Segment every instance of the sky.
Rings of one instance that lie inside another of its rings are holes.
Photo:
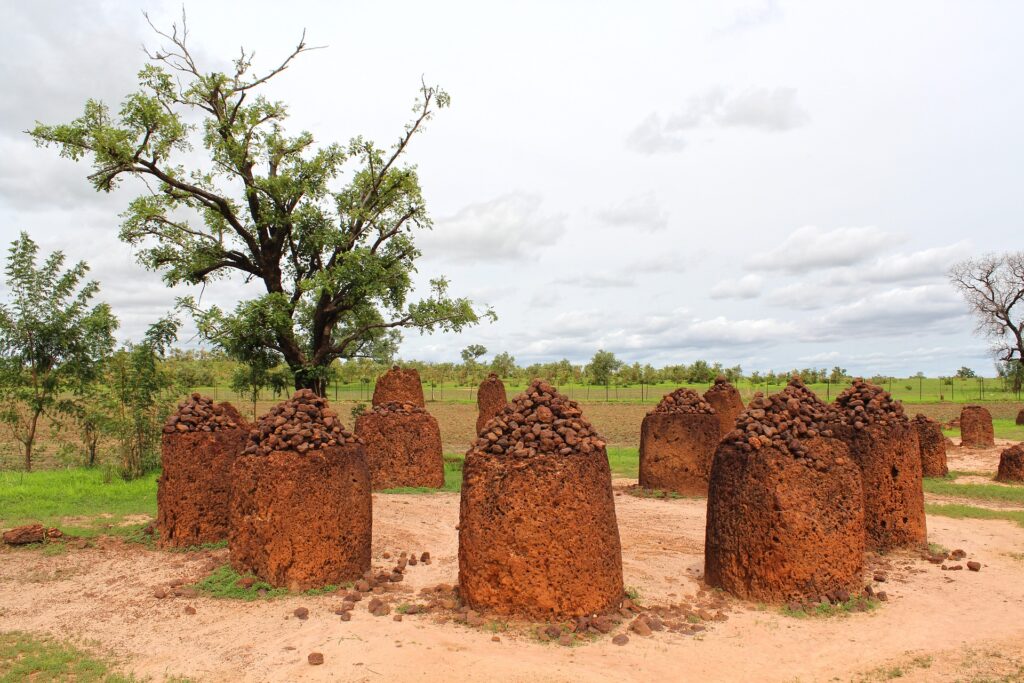
[[[581,364],[602,348],[631,363],[674,364],[703,359],[755,371],[839,365],[856,374],[950,374],[963,365],[991,375],[992,357],[945,273],[957,259],[1019,248],[1024,202],[1023,43],[1024,3],[998,2],[568,2],[292,2],[186,4],[192,50],[206,70],[224,70],[242,45],[256,52],[256,69],[273,66],[295,46],[304,28],[316,50],[302,55],[266,91],[289,105],[289,131],[310,130],[323,145],[361,135],[389,145],[408,121],[421,78],[444,86],[453,100],[414,142],[407,160],[416,164],[435,229],[416,238],[423,253],[416,278],[423,292],[430,277],[448,276],[452,293],[494,308],[499,320],[452,335],[407,332],[399,354],[406,359],[458,362],[460,349],[478,342],[492,354],[508,351],[522,364],[567,358]],[[91,96],[115,106],[136,87],[136,74],[160,42],[142,12],[163,28],[180,17],[181,3],[39,1],[7,4],[0,37],[0,238],[7,244],[25,230],[46,250],[62,249],[71,260],[85,259],[121,323],[121,339],[135,339],[192,287],[166,288],[117,238],[119,216],[135,193],[129,184],[111,194],[96,194],[86,179],[91,167],[36,147],[24,132],[35,124],[69,122]],[[258,291],[236,280],[210,284],[201,301],[228,307]],[[202,346],[187,324],[181,345]]]

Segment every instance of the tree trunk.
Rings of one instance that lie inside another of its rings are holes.
[[[327,380],[315,373],[311,373],[303,369],[297,370],[293,369],[295,380],[295,387],[296,391],[303,389],[310,389],[319,396],[326,397],[327,385]]]
[[[37,429],[38,419],[41,412],[34,412],[30,421],[30,426],[24,442],[25,471],[29,473],[32,469],[32,462],[34,442]]]

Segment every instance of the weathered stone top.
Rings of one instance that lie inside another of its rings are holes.
[[[372,406],[372,412],[379,414],[411,414],[426,413],[427,411],[424,407],[409,403],[405,403],[392,401]]]
[[[726,377],[722,375],[718,375],[715,379],[713,385],[705,393],[705,395],[711,394],[724,393],[732,394],[738,392],[734,385],[731,384]]]
[[[897,424],[907,424],[908,420],[901,402],[893,399],[891,395],[881,387],[856,378],[852,386],[838,395],[833,406],[834,421],[838,424],[851,426],[858,431],[870,426],[893,426]]]
[[[335,411],[329,408],[326,400],[307,388],[298,391],[289,399],[280,403],[259,419],[254,429],[250,431],[249,444],[244,452],[248,454],[266,455],[274,451],[287,451],[292,450],[302,453],[338,445],[356,443],[361,441],[343,426]]]
[[[233,411],[227,410],[223,405],[215,404],[213,400],[198,393],[193,393],[189,398],[179,403],[177,411],[168,417],[163,428],[164,434],[195,432],[212,432],[224,429],[232,429],[242,426]]]
[[[747,453],[770,447],[792,455],[795,459],[813,461],[815,457],[805,445],[808,439],[833,436],[829,423],[830,414],[829,407],[824,403],[797,378],[793,378],[784,390],[768,397],[758,392],[737,419],[736,428],[726,435],[723,441],[734,444]]]
[[[579,405],[558,392],[548,383],[535,378],[525,391],[510,401],[495,417],[488,421],[470,451],[508,457],[529,457],[537,455],[569,455],[573,453],[593,454],[604,448],[605,442],[583,416]]]
[[[694,390],[687,388],[680,388],[664,396],[658,404],[648,414],[663,413],[713,414],[717,412],[707,400]]]
[[[937,421],[921,413],[917,413],[912,421],[916,423],[927,425],[934,425],[938,426],[939,424]]]

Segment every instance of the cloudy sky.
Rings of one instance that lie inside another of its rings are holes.
[[[957,258],[1021,247],[1024,168],[1022,3],[1000,2],[604,2],[439,2],[320,3],[247,1],[245,12],[231,11],[228,3],[186,3],[194,52],[208,69],[224,69],[242,45],[256,50],[257,67],[277,62],[307,29],[308,43],[329,47],[302,56],[268,91],[291,105],[292,130],[309,129],[320,142],[343,141],[358,133],[387,144],[402,130],[422,75],[448,89],[453,100],[412,148],[436,227],[421,239],[420,281],[445,274],[456,293],[493,306],[500,320],[456,336],[406,334],[402,357],[451,361],[470,342],[513,354],[521,362],[588,358],[601,347],[626,360],[663,364],[706,359],[761,370],[839,364],[857,373],[948,373],[965,364],[991,374],[991,360],[944,273]],[[76,117],[88,96],[116,104],[134,88],[145,45],[158,46],[141,13],[166,26],[176,17],[181,3],[38,1],[8,4],[0,30],[0,238],[8,242],[25,229],[44,246],[90,262],[129,339],[171,307],[175,296],[116,239],[118,217],[133,193],[95,194],[85,179],[90,169],[34,147],[25,132],[34,122],[57,123]],[[203,301],[229,306],[252,291],[230,281],[207,287]]]

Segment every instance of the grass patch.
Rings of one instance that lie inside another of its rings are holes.
[[[210,575],[193,585],[195,589],[213,598],[249,601],[271,599],[292,594],[288,589],[274,587],[251,574],[239,574],[229,565],[223,565],[212,572]],[[334,584],[302,591],[300,595],[313,596],[324,595],[338,591],[342,587]],[[255,580],[249,588],[239,585],[239,580],[244,578],[251,578]]]
[[[869,612],[879,607],[880,601],[866,597],[852,597],[844,602],[833,604],[816,604],[810,612],[802,609],[795,610],[786,605],[781,610],[783,614],[796,618],[823,618],[843,616],[858,612]],[[866,605],[866,609],[862,610],[854,609],[861,600]]]
[[[928,514],[960,519],[1006,520],[1015,522],[1024,527],[1024,511],[1006,510],[997,510],[957,504],[932,504],[926,503],[925,508]]]
[[[39,637],[23,632],[0,633],[0,683],[11,683],[23,681],[75,681],[79,683],[101,682],[108,683],[127,683],[137,680],[113,673],[110,664],[70,645],[48,638]]]
[[[625,589],[625,596],[637,604],[640,604],[641,596],[640,590],[635,587],[630,586]]]
[[[622,477],[634,478],[638,477],[639,463],[639,456],[638,449],[634,447],[608,447],[607,450],[608,457],[613,476]]]
[[[83,468],[66,469],[30,472],[0,472],[0,526],[12,527],[37,522],[48,527],[57,527],[66,533],[81,536],[94,536],[101,533],[125,535],[132,529],[121,530],[120,524],[127,515],[156,515],[156,484],[157,472],[131,482],[115,478],[106,483],[102,470]],[[64,518],[93,518],[81,526],[73,522],[63,523]]]
[[[1013,503],[1024,505],[1024,485],[983,484],[973,483],[956,483],[946,478],[924,478],[923,483],[924,492],[940,495],[954,496],[979,500],[997,501]]]
[[[927,547],[929,551],[932,555],[941,555],[945,556],[949,554],[950,551],[945,547],[937,543],[929,542]]]
[[[382,490],[378,493],[391,494],[426,494],[440,492],[461,492],[464,455],[446,454],[444,458],[444,467],[445,483],[441,488],[421,487],[399,487]]]

